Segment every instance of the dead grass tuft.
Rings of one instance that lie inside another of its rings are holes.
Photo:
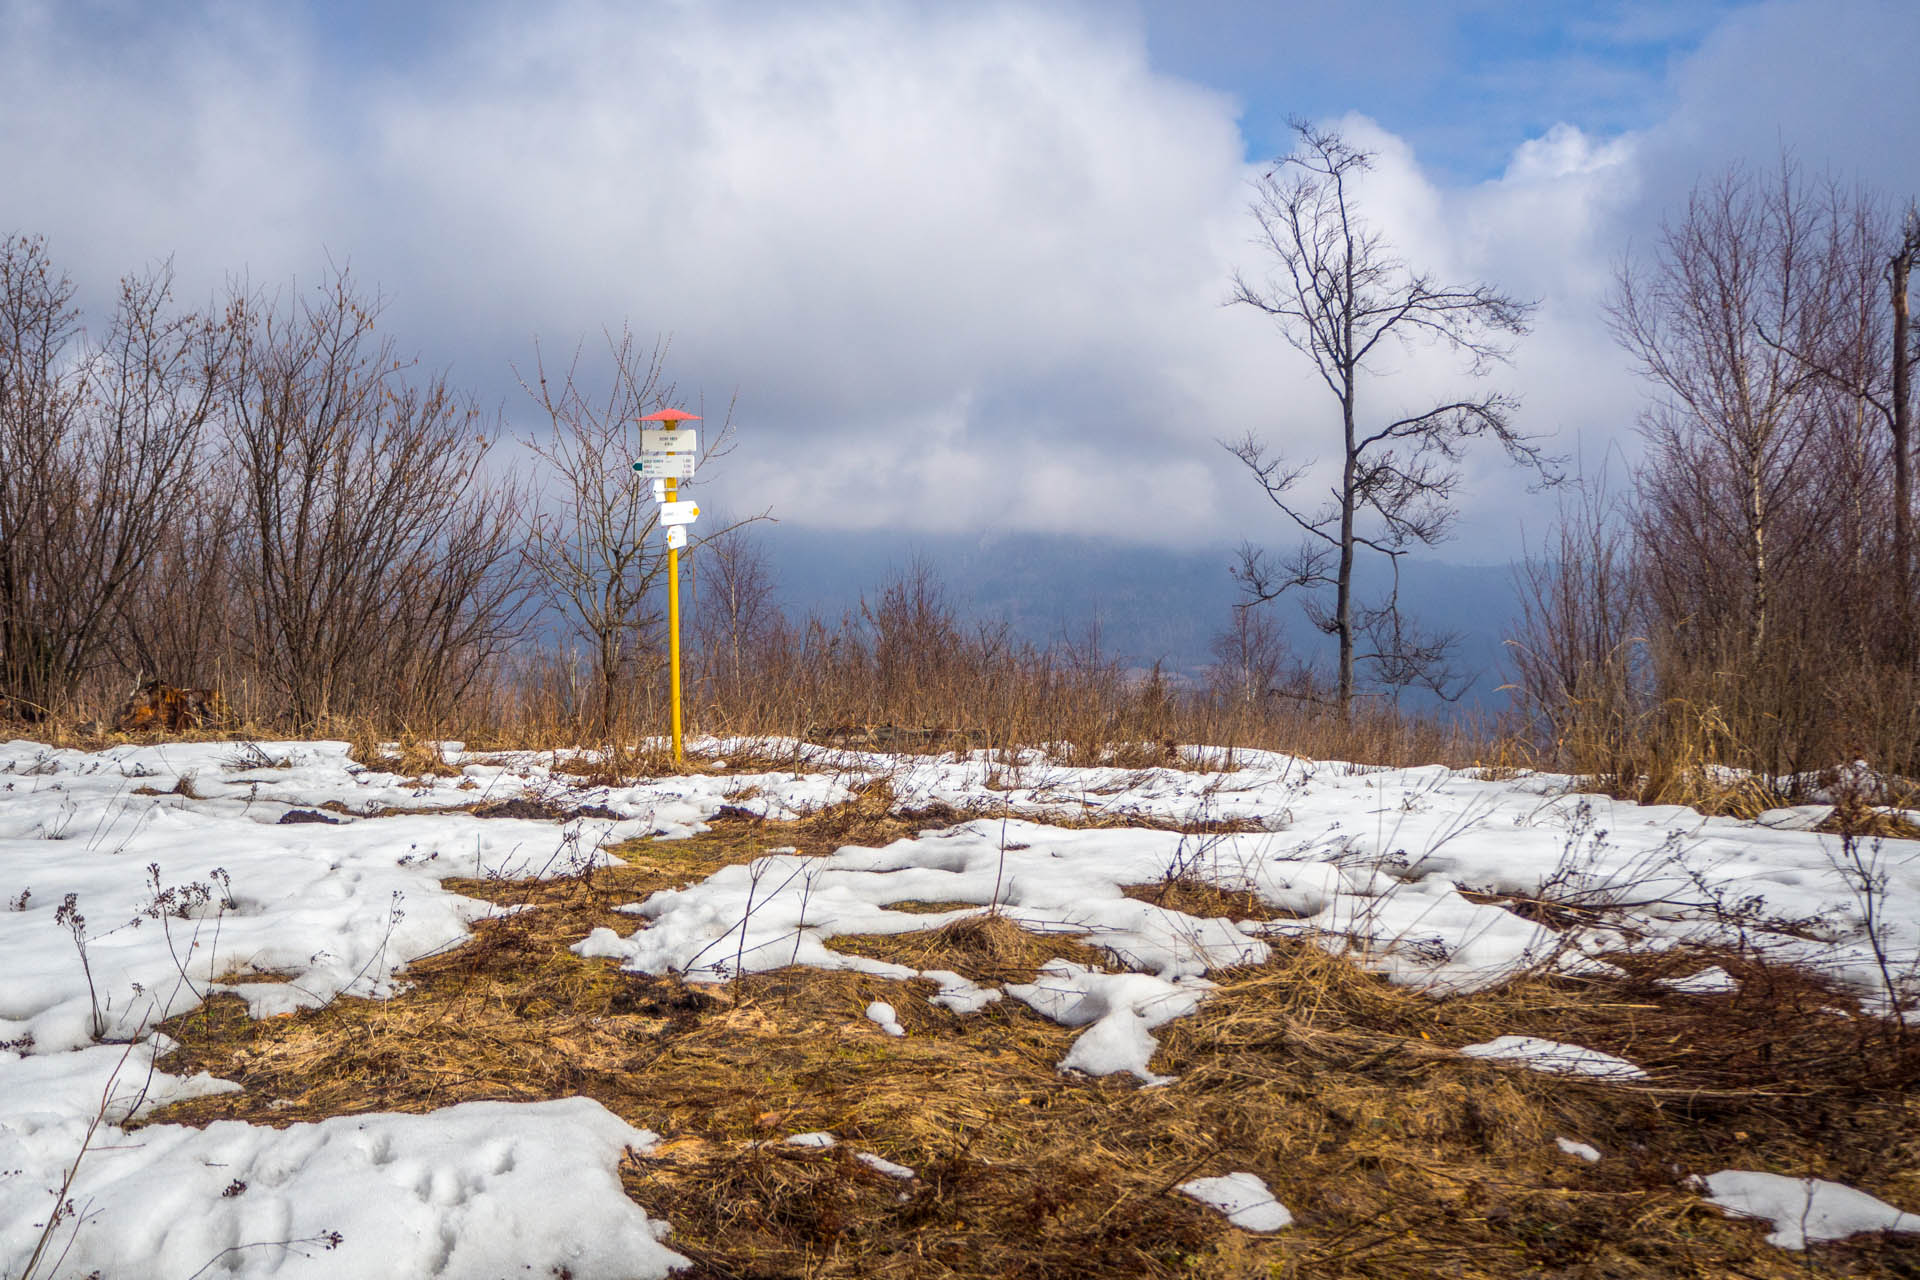
[[[1824,834],[1849,835],[1878,839],[1920,839],[1920,827],[1901,812],[1875,808],[1860,814],[1846,814],[1839,810],[1813,829]]]
[[[216,984],[231,985],[268,983],[277,984],[288,982],[290,978],[285,974],[258,970],[249,965],[224,971],[213,979]]]
[[[348,758],[368,768],[405,777],[457,777],[462,772],[458,766],[448,763],[438,741],[424,738],[410,730],[403,730],[396,741],[383,741],[372,723],[362,722],[352,726],[346,735],[349,744]]]
[[[746,839],[761,841],[770,846],[790,847],[806,855],[825,856],[847,846],[880,847],[927,830],[953,826],[972,817],[943,804],[920,809],[895,811],[895,794],[890,783],[883,777],[856,788],[854,798],[846,803],[825,807],[796,821],[773,821],[738,808],[723,809],[710,824],[717,830],[725,828]]]
[[[1254,891],[1242,889],[1226,889],[1196,876],[1173,876],[1154,882],[1122,887],[1126,896],[1201,919],[1222,918],[1238,921],[1297,918],[1297,914],[1274,907]]]
[[[982,983],[1031,982],[1042,965],[1059,958],[1097,967],[1111,964],[1109,955],[1073,932],[1034,933],[1001,914],[984,911],[922,932],[886,935],[842,935],[826,940],[830,949],[921,969],[947,969]]]
[[[955,900],[938,900],[906,899],[885,904],[888,910],[910,914],[941,914],[952,911],[976,909],[980,904]]]
[[[1212,836],[1238,834],[1261,834],[1271,829],[1259,819],[1220,819],[1198,818],[1187,815],[1126,810],[1074,809],[1069,811],[1047,814],[1043,820],[1049,825],[1069,829],[1146,829],[1168,831],[1195,836]]]
[[[1877,839],[1891,838],[1906,839],[1920,838],[1920,827],[1904,815],[1911,810],[1905,803],[1913,797],[1903,796],[1899,807],[1878,806],[1869,802],[1869,798],[1853,788],[1842,788],[1833,812],[1814,829],[1823,833]]]
[[[553,773],[571,776],[582,787],[620,787],[645,778],[709,772],[704,763],[696,759],[675,762],[668,745],[650,739],[639,743],[616,742],[591,751],[576,751],[556,756],[552,766]]]

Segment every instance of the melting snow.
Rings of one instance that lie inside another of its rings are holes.
[[[230,1246],[306,1241],[225,1254],[219,1267],[244,1275],[442,1273],[484,1267],[658,1276],[672,1261],[653,1223],[618,1192],[619,1153],[651,1138],[584,1100],[333,1120],[282,1129],[121,1127],[159,1103],[234,1086],[152,1072],[155,1024],[221,990],[241,996],[255,1016],[398,990],[408,961],[461,944],[492,907],[447,891],[448,878],[561,876],[603,863],[614,841],[692,836],[727,805],[779,820],[852,798],[858,788],[884,779],[903,808],[945,803],[970,819],[877,849],[845,848],[821,858],[781,850],[631,906],[635,930],[596,929],[577,949],[639,971],[712,982],[795,963],[933,981],[940,1009],[971,1015],[1007,995],[1079,1032],[1061,1068],[1153,1082],[1154,1030],[1201,1005],[1218,970],[1264,961],[1275,938],[1306,938],[1404,984],[1439,993],[1477,989],[1538,968],[1605,974],[1604,952],[1736,940],[1846,983],[1870,1010],[1886,1007],[1877,946],[1896,975],[1920,958],[1920,843],[1890,839],[1875,845],[1880,938],[1868,937],[1860,897],[1806,811],[1756,824],[1569,793],[1571,780],[1543,774],[1488,782],[1470,771],[1362,768],[1257,752],[1186,749],[1195,769],[1063,767],[1038,753],[929,759],[758,743],[794,753],[796,768],[730,777],[691,775],[589,787],[572,758],[551,752],[441,752],[452,776],[411,779],[352,763],[343,742],[200,743],[80,752],[15,741],[0,750],[0,1169],[0,1271],[20,1269],[39,1218],[107,1094],[105,1113],[74,1190],[115,1211],[82,1222],[66,1271],[190,1273]],[[1100,968],[1055,961],[1031,982],[1007,987],[845,955],[824,944],[837,934],[914,932],[988,913],[1104,951]],[[1173,873],[1252,893],[1282,919],[1198,918],[1127,894]],[[1578,1047],[1511,1036],[1466,1050],[1543,1069],[1639,1079],[1634,1064]],[[1796,1189],[1795,1217],[1839,1227],[1867,1196],[1779,1178]],[[1600,924],[1557,931],[1499,905],[1543,896],[1582,906]],[[1167,824],[1233,821],[1249,831],[1200,837],[1144,826],[1085,825],[1085,817]],[[1771,1175],[1726,1173],[1712,1190],[1759,1206]],[[1718,970],[1679,980],[1682,990],[1725,989]],[[893,909],[909,899],[961,904],[933,915]],[[337,1228],[340,1248],[301,1257]],[[756,743],[697,743],[733,756]]]
[[[1687,976],[1674,978],[1664,978],[1656,980],[1659,985],[1679,993],[1701,995],[1728,994],[1739,990],[1739,982],[1722,967],[1712,966]]]
[[[942,970],[924,970],[919,976],[935,981],[939,987],[939,993],[929,999],[930,1003],[959,1014],[976,1013],[988,1004],[1003,998],[1005,993],[998,988],[978,986],[970,980],[952,971]]]
[[[864,1164],[882,1174],[900,1180],[911,1180],[916,1176],[915,1171],[909,1167],[889,1161],[875,1154],[867,1152],[855,1152],[856,1158]]]
[[[866,1018],[874,1023],[889,1035],[902,1038],[907,1034],[898,1020],[895,1009],[889,1002],[874,1001],[869,1004],[865,1012]]]
[[[1158,1046],[1150,1031],[1170,1020],[1191,1013],[1213,984],[1199,978],[1181,978],[1170,981],[1147,974],[1106,974],[1062,959],[1043,965],[1033,984],[1009,984],[1007,992],[1048,1018],[1067,1027],[1086,1027],[1059,1064],[1061,1070],[1076,1070],[1094,1076],[1129,1072],[1149,1086],[1170,1083],[1174,1077],[1157,1075],[1149,1070],[1149,1061]]]
[[[1762,1172],[1726,1170],[1695,1180],[1706,1188],[1708,1202],[1738,1216],[1770,1220],[1774,1228],[1767,1242],[1786,1249],[1803,1249],[1808,1242],[1830,1241],[1870,1231],[1920,1232],[1920,1214],[1907,1213],[1856,1189],[1825,1180],[1793,1178]]]
[[[821,1131],[816,1131],[792,1135],[785,1139],[787,1145],[825,1149],[837,1146],[838,1140],[833,1133]]]
[[[1465,1046],[1459,1051],[1464,1055],[1519,1065],[1535,1070],[1555,1074],[1580,1075],[1606,1079],[1629,1080],[1646,1079],[1647,1072],[1625,1059],[1599,1051],[1530,1036],[1509,1035],[1484,1043]]]
[[[1588,1163],[1598,1163],[1602,1157],[1601,1152],[1591,1145],[1561,1136],[1555,1139],[1556,1144],[1563,1153],[1576,1157]]]
[[[62,1275],[192,1275],[217,1258],[221,1274],[327,1277],[346,1275],[470,1276],[493,1273],[509,1260],[536,1260],[587,1280],[663,1276],[686,1261],[658,1242],[667,1229],[625,1197],[616,1169],[625,1148],[651,1146],[653,1134],[631,1127],[589,1099],[575,1098],[530,1104],[472,1102],[430,1114],[346,1116],[277,1130],[228,1121],[198,1129],[158,1124],[128,1134],[109,1123],[95,1134],[71,1195],[85,1212],[57,1229],[55,1251],[68,1250]],[[122,1056],[114,1047],[29,1059],[4,1073],[9,1114],[0,1127],[0,1166],[18,1172],[0,1193],[0,1261],[15,1268],[33,1251],[49,1204],[43,1186],[55,1186],[85,1139],[86,1119]],[[147,1108],[206,1090],[160,1073],[145,1087]],[[146,1071],[118,1071],[122,1093],[145,1084]],[[58,1064],[69,1078],[51,1080],[42,1068]]]
[[[1268,1232],[1280,1230],[1292,1224],[1293,1216],[1272,1194],[1262,1179],[1250,1172],[1236,1172],[1225,1175],[1188,1181],[1177,1187],[1179,1191],[1220,1211],[1235,1225],[1249,1231]]]

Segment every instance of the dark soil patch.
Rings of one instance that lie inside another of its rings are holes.
[[[340,825],[340,819],[315,810],[299,809],[292,809],[281,816],[275,825],[317,824]]]

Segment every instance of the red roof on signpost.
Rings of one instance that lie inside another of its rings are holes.
[[[685,410],[675,409],[668,409],[642,416],[638,421],[697,421],[701,420],[700,416]]]

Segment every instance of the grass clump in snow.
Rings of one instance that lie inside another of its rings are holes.
[[[1222,918],[1239,921],[1293,918],[1298,914],[1276,907],[1251,890],[1224,888],[1200,876],[1188,874],[1168,876],[1152,883],[1124,887],[1123,892],[1128,896],[1163,908],[1201,919]]]
[[[1042,965],[1058,958],[1096,967],[1110,965],[1108,954],[1089,944],[1079,932],[1034,932],[1001,914],[989,912],[963,917],[928,931],[886,935],[837,935],[825,943],[834,950],[920,969],[951,970],[979,983],[1031,982]]]

